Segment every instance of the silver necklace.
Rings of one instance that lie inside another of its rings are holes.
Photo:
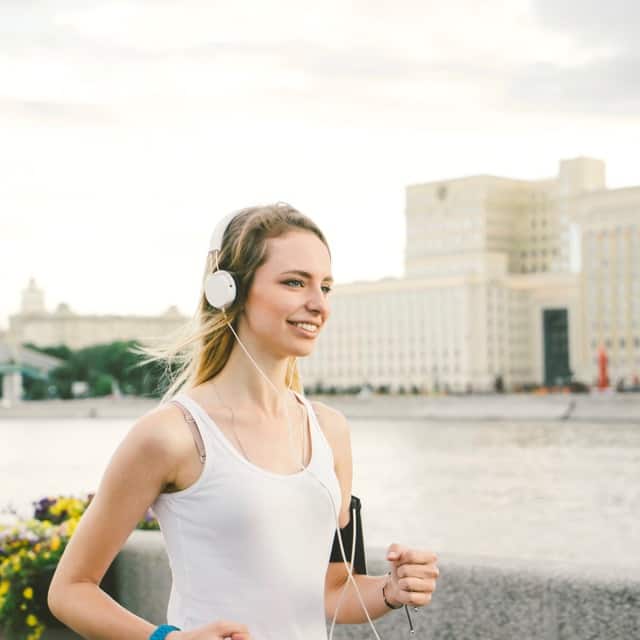
[[[235,428],[235,416],[233,408],[223,402],[215,383],[212,382],[212,386],[219,402],[222,406],[230,412],[231,416],[231,427],[235,438],[246,460],[250,462],[251,461],[239,438]],[[302,451],[301,468],[304,469],[304,465],[306,449],[306,411],[304,407],[300,405],[303,423],[302,424]],[[289,429],[289,446],[293,455],[292,434],[292,429],[288,411],[285,404],[285,412],[287,416],[287,421]]]

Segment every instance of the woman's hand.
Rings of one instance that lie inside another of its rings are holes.
[[[213,623],[208,624],[189,631],[172,631],[166,636],[166,640],[252,640],[246,625],[230,621],[220,620]]]
[[[391,565],[391,574],[385,590],[386,597],[394,606],[400,603],[413,606],[424,606],[430,602],[436,587],[436,580],[439,575],[439,571],[436,565],[437,555],[431,551],[410,549],[394,543],[388,548],[387,559]]]

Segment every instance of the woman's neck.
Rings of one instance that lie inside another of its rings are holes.
[[[243,341],[255,364],[236,341],[229,358],[222,371],[211,381],[226,404],[231,404],[255,410],[268,418],[280,418],[285,410],[284,403],[291,401],[292,394],[288,390],[285,380],[289,365],[289,358],[276,358]]]

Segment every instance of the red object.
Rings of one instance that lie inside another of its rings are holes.
[[[609,385],[609,379],[607,374],[607,370],[608,358],[605,350],[602,344],[599,349],[598,358],[598,368],[599,372],[597,385],[598,389],[606,389]]]

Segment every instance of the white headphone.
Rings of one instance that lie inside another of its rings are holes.
[[[222,219],[216,226],[211,237],[209,245],[209,253],[214,255],[216,270],[206,276],[204,284],[204,290],[205,296],[210,305],[216,309],[224,311],[235,301],[237,294],[237,286],[234,276],[229,272],[219,268],[218,257],[221,250],[224,234],[229,224],[239,212],[233,212]]]

